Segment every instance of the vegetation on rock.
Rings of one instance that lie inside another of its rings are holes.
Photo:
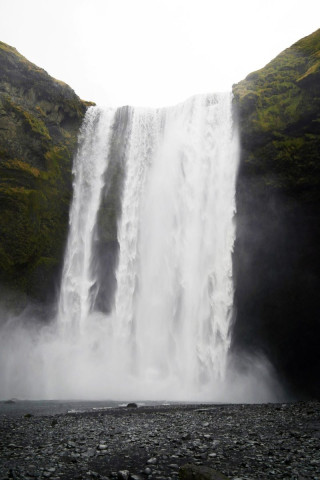
[[[50,77],[46,72],[30,62],[10,46],[0,42],[0,195],[1,202],[0,217],[0,284],[3,291],[17,291],[21,303],[28,297],[40,301],[53,299],[55,293],[54,288],[60,271],[68,225],[68,216],[71,193],[71,177],[72,159],[77,143],[77,133],[86,110],[90,103],[80,100],[70,87]]]
[[[318,159],[320,148],[320,29],[311,35],[299,41],[282,53],[262,69],[247,76],[245,80],[234,86],[233,90],[235,101],[238,106],[240,124],[242,131],[242,140],[243,156],[248,174],[259,175],[264,186],[276,189],[307,201],[314,201],[316,196],[320,200],[320,163]]]
[[[318,298],[320,287],[320,160],[320,29],[309,36],[302,39],[283,52],[262,69],[249,75],[233,88],[235,109],[239,122],[241,142],[241,159],[237,184],[237,236],[234,258],[236,320],[233,335],[234,348],[251,348],[260,350],[266,354],[286,381],[291,391],[320,396],[318,341],[320,335],[319,304]]]

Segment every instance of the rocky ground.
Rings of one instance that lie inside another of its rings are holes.
[[[320,402],[303,402],[291,404],[239,405],[202,405],[125,408],[116,408],[100,411],[42,416],[13,416],[6,414],[0,415],[0,479],[44,479],[57,480],[90,479],[111,480],[115,478],[136,480],[177,479],[181,465],[188,464],[211,467],[233,480],[280,479],[320,479]]]

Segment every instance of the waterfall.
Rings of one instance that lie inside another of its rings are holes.
[[[87,355],[98,362],[102,377],[96,381],[105,382],[104,395],[130,395],[130,389],[136,389],[139,396],[150,397],[154,394],[181,398],[195,394],[205,388],[214,396],[213,389],[224,382],[229,347],[233,297],[232,254],[234,240],[235,182],[238,159],[238,139],[233,127],[230,94],[196,96],[181,105],[165,109],[129,108],[125,116],[114,110],[90,107],[81,130],[79,148],[74,167],[74,196],[70,216],[70,229],[60,296],[58,322],[64,333],[81,343],[81,352],[89,345]],[[121,213],[118,218],[117,233],[119,248],[117,268],[115,272],[116,288],[113,311],[109,314],[99,311],[94,302],[94,288],[100,280],[94,273],[93,264],[99,262],[93,239],[97,235],[102,192],[108,175],[108,164],[113,161],[111,150],[122,142],[126,144],[123,157],[124,177],[121,192]],[[115,127],[124,117],[127,123],[126,128]]]
[[[237,132],[232,119],[232,98],[230,94],[198,95],[177,106],[164,109],[150,109],[123,107],[117,109],[89,107],[79,134],[78,150],[73,164],[73,198],[70,211],[70,224],[56,317],[45,324],[37,312],[37,306],[31,306],[17,316],[9,315],[0,328],[0,398],[144,401],[255,402],[279,400],[280,387],[267,360],[261,355],[239,355],[235,358],[230,353],[233,313],[232,255],[235,238],[235,187],[239,152]]]
[[[74,182],[73,198],[70,215],[70,228],[60,294],[59,309],[59,319],[61,326],[68,327],[68,333],[74,333],[74,329],[81,331],[91,309],[91,288],[94,282],[91,273],[92,248],[94,231],[103,185],[103,175],[107,168],[109,147],[109,138],[114,117],[114,111],[110,109],[103,110],[91,107],[88,111],[81,129],[79,139],[79,149],[75,159],[73,168]]]

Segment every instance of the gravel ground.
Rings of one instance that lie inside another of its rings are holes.
[[[19,416],[0,414],[0,479],[42,479],[59,480],[128,478],[130,473],[131,480],[178,479],[180,466],[189,463],[211,467],[233,480],[302,479],[320,480],[320,402],[301,402],[289,404],[232,405],[200,405],[126,408],[113,408],[95,412],[32,416],[28,415]]]

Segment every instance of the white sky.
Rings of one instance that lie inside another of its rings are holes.
[[[245,77],[248,73],[262,67],[284,49],[320,27],[320,0],[93,0],[0,0],[0,40],[12,45],[31,61],[44,69],[52,76],[68,83],[81,98],[94,101],[101,105],[165,106],[177,103],[195,94],[230,90],[232,85]]]

